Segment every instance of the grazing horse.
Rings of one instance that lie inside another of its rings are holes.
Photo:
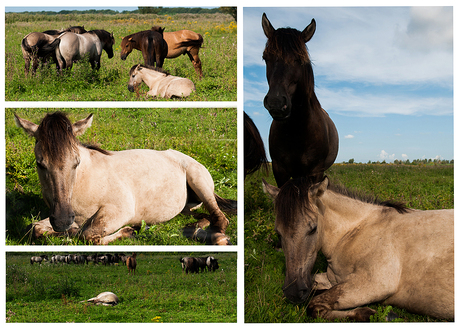
[[[132,256],[128,257],[126,261],[126,263],[128,270],[128,274],[131,273],[134,275],[135,275],[136,266],[137,266],[136,258],[137,254],[135,253],[133,253]]]
[[[40,61],[43,63],[51,57],[57,62],[55,54],[55,50],[61,40],[57,36],[65,32],[72,32],[80,34],[88,32],[82,26],[75,26],[62,30],[49,30],[42,32],[34,32],[30,33],[23,38],[21,42],[21,48],[25,62],[25,73],[28,74],[31,60],[33,63],[32,72],[35,73]]]
[[[329,185],[326,176],[322,182],[316,183],[307,178],[291,180],[280,189],[269,185],[264,180],[264,187],[274,200],[276,217],[275,228],[280,237],[286,261],[286,271],[283,291],[286,298],[295,303],[303,303],[314,290],[327,290],[312,298],[308,305],[308,309],[312,316],[332,320],[345,317],[358,321],[367,321],[375,311],[367,307],[360,307],[371,303],[378,302],[406,309],[411,312],[449,320],[454,319],[454,210],[411,210],[398,203],[385,202],[379,203],[374,198],[362,199],[346,190]],[[311,272],[319,250],[327,259],[327,272],[315,275]]]
[[[133,66],[130,70],[129,75],[128,90],[133,93],[142,82],[145,82],[149,88],[147,95],[155,97],[157,96],[168,99],[174,97],[188,97],[195,89],[194,83],[189,79],[171,75],[162,69],[160,68],[150,68],[139,64]]]
[[[265,148],[262,139],[258,130],[251,118],[244,111],[244,177],[257,171],[262,167],[265,173],[268,174],[268,161],[266,157]]]
[[[305,43],[311,39],[316,29],[315,19],[302,32],[291,28],[280,28],[275,30],[264,13],[262,19],[263,30],[268,39],[263,54],[263,58],[266,63],[266,73],[269,89],[264,99],[264,105],[269,112],[273,119],[270,130],[269,139],[269,149],[272,160],[273,170],[277,185],[280,187],[291,178],[314,176],[317,181],[321,181],[324,173],[334,162],[338,151],[338,134],[333,122],[321,106],[314,92],[314,77],[309,55]]]
[[[225,236],[225,231],[229,223],[221,209],[232,213],[236,208],[236,201],[227,200],[215,195],[213,179],[207,169],[201,164],[183,153],[173,150],[158,151],[147,149],[136,149],[121,151],[106,151],[94,146],[83,145],[75,138],[92,125],[93,115],[72,124],[64,114],[59,113],[47,114],[39,125],[33,123],[15,115],[16,124],[36,140],[34,149],[38,174],[45,203],[50,209],[50,217],[34,224],[33,231],[36,238],[46,233],[53,235],[76,234],[93,243],[107,244],[119,238],[134,236],[134,229],[126,225],[140,226],[144,222],[149,225],[157,224],[168,221],[183,211],[201,202],[209,213],[209,220],[201,219],[202,226],[209,225],[216,236]]]
[[[119,299],[114,293],[110,292],[102,292],[95,297],[84,301],[79,302],[81,303],[86,302],[90,302],[97,305],[112,306],[118,305]]]
[[[163,37],[167,44],[168,48],[168,52],[166,58],[172,59],[178,57],[178,56],[187,54],[194,67],[195,71],[201,79],[203,75],[201,61],[199,57],[199,51],[202,46],[203,42],[203,37],[199,34],[195,32],[188,30],[178,30],[180,31],[168,32],[164,32]],[[155,26],[151,29],[157,31],[161,28],[159,26]]]
[[[113,57],[113,46],[115,42],[113,34],[103,30],[93,30],[82,34],[78,34],[70,32],[66,32],[57,37],[61,40],[56,50],[56,56],[60,69],[70,68],[71,69],[75,60],[79,60],[87,56],[89,57],[89,61],[93,69],[100,69],[102,50],[105,50],[109,59]]]
[[[185,257],[180,259],[182,269],[187,275],[189,272],[194,273],[198,273],[199,271],[199,266],[197,261],[196,258],[192,257]]]
[[[120,58],[125,61],[127,57],[134,49],[140,50],[144,59],[144,64],[150,67],[154,67],[156,62],[156,67],[162,67],[168,52],[168,46],[166,42],[163,38],[163,33],[164,29],[155,30],[147,30],[128,35],[122,39],[121,46],[121,51]]]
[[[48,260],[48,256],[47,255],[43,255],[41,256],[34,256],[30,258],[30,264],[33,265],[35,263],[39,263],[40,265],[42,261],[47,260]]]

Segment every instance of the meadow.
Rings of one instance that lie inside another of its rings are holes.
[[[314,320],[307,315],[307,309],[308,301],[299,305],[292,304],[284,297],[282,289],[285,276],[285,258],[277,235],[274,229],[275,216],[273,203],[263,191],[261,178],[276,186],[272,173],[267,177],[259,171],[246,178],[245,185],[244,223],[245,263],[245,323],[274,323],[321,322],[321,319]],[[382,200],[392,200],[405,202],[408,207],[422,210],[435,209],[446,209],[454,207],[454,172],[453,165],[392,165],[353,164],[349,165],[335,164],[326,173],[331,180],[353,190],[376,196]],[[373,320],[377,322],[384,322],[386,313],[392,309],[399,317],[398,321],[411,322],[428,322],[437,321],[432,318],[425,316],[414,315],[402,309],[387,307],[373,303],[370,307],[378,311]],[[325,258],[320,252],[313,271],[325,272],[327,265]]]
[[[137,267],[135,275],[129,275],[126,266],[121,265],[83,264],[51,264],[47,262],[31,265],[29,261],[30,257],[40,255],[36,253],[24,253],[8,252],[6,256],[6,322],[27,323],[62,323],[66,322],[83,323],[146,323],[169,322],[177,323],[226,322],[236,322],[237,304],[237,253],[163,253],[147,252],[137,253]],[[185,256],[207,256],[211,255],[218,259],[219,267],[218,271],[195,274],[184,274],[179,259]],[[111,291],[119,297],[120,302],[114,307],[100,306],[79,302],[91,298],[104,291]],[[51,253],[46,253],[51,258]]]
[[[231,15],[223,14],[178,14],[174,15],[138,14],[119,14],[115,15],[91,14],[72,14],[51,16],[7,13],[5,17],[5,100],[11,101],[166,101],[165,99],[146,96],[148,88],[144,83],[139,87],[139,94],[128,91],[129,70],[134,65],[144,62],[140,51],[134,50],[124,62],[120,58],[120,45],[123,37],[158,25],[164,27],[169,32],[184,29],[191,30],[202,35],[204,39],[203,47],[199,53],[203,70],[203,79],[199,78],[186,54],[174,59],[166,59],[163,68],[171,74],[193,80],[197,91],[183,100],[190,101],[236,101],[237,93],[237,26]],[[115,35],[114,58],[109,59],[104,50],[101,59],[101,67],[99,71],[92,70],[90,64],[86,61],[77,62],[71,70],[58,74],[53,63],[38,69],[36,76],[24,76],[24,61],[20,47],[22,38],[31,32],[40,32],[51,29],[61,29],[76,25],[84,26],[86,30],[103,29]]]
[[[106,109],[84,108],[63,110],[73,122],[87,117],[90,113],[94,114],[93,124],[79,139],[82,143],[95,144],[106,150],[119,150],[141,148],[161,150],[174,149],[185,153],[204,165],[214,179],[215,191],[221,197],[237,200],[237,120],[236,109]],[[47,236],[37,240],[30,239],[27,227],[33,222],[48,217],[49,211],[42,198],[39,179],[36,170],[34,151],[34,139],[26,135],[23,130],[17,127],[14,122],[14,112],[21,117],[38,124],[47,112],[53,112],[58,109],[14,109],[6,108],[5,113],[6,198],[6,245],[40,244],[53,245],[85,244],[83,240]],[[113,243],[117,244],[156,245],[200,245],[198,241],[190,240],[183,236],[182,229],[187,225],[197,221],[193,217],[180,214],[175,218],[163,224],[142,228],[134,239],[126,239]],[[227,233],[233,244],[237,244],[237,215],[228,215],[230,222]]]

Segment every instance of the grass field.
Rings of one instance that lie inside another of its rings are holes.
[[[244,228],[245,252],[245,323],[314,322],[306,313],[307,302],[300,305],[294,305],[288,302],[283,293],[282,288],[284,281],[285,262],[284,255],[279,245],[278,237],[274,229],[274,214],[272,201],[263,193],[261,180],[262,176],[271,184],[276,185],[273,176],[265,177],[259,171],[245,180],[245,224]],[[405,202],[409,207],[424,210],[454,208],[454,184],[453,165],[424,166],[400,165],[377,165],[363,164],[345,165],[335,164],[326,173],[333,182],[340,183],[349,188],[361,191],[366,194],[372,194],[383,200],[391,199]],[[416,322],[430,322],[435,320],[429,317],[414,315],[403,310],[394,308],[393,311],[399,315],[401,321]],[[327,266],[325,258],[320,253],[313,271],[325,272]],[[374,321],[384,321],[384,311],[390,309],[374,303],[371,308],[378,310],[378,315]]]
[[[173,16],[149,14],[126,14],[110,15],[76,14],[50,16],[40,15],[12,14],[5,14],[5,100],[10,101],[127,101],[146,100],[164,101],[164,99],[148,97],[144,94],[149,90],[144,83],[140,88],[140,97],[128,91],[129,70],[134,65],[144,62],[140,51],[134,50],[124,62],[120,58],[120,45],[123,37],[142,30],[147,30],[156,25],[162,26],[169,32],[184,29],[191,30],[202,35],[204,39],[203,47],[200,51],[199,55],[202,62],[203,78],[199,79],[187,55],[180,56],[174,59],[166,59],[163,67],[173,75],[188,78],[193,81],[197,91],[183,100],[190,101],[236,101],[237,91],[237,24],[229,14],[178,14]],[[115,35],[114,58],[109,60],[104,50],[101,59],[101,69],[94,72],[88,62],[77,62],[72,70],[61,75],[57,73],[53,64],[38,70],[36,76],[26,77],[24,73],[24,61],[20,47],[22,38],[31,32],[40,32],[51,29],[60,29],[75,25],[84,26],[86,30],[104,29]]]
[[[44,262],[40,265],[29,263],[30,256],[40,255],[35,253],[21,253],[9,252],[6,256],[6,322],[29,323],[59,322],[94,323],[108,322],[127,323],[145,323],[168,322],[178,323],[201,322],[236,322],[237,304],[237,253],[217,253],[213,254],[191,253],[158,253],[150,252],[138,253],[136,275],[129,275],[126,267],[121,265],[83,264],[52,264]],[[218,259],[219,267],[218,271],[195,274],[185,274],[182,270],[179,259],[185,256],[207,256],[211,255]],[[79,302],[94,297],[103,291],[111,291],[119,297],[120,302],[114,307],[99,306]]]
[[[222,197],[237,200],[237,117],[235,109],[105,109],[84,108],[86,109],[64,109],[72,122],[85,118],[90,113],[94,114],[93,125],[80,137],[81,143],[96,144],[105,149],[114,151],[128,149],[141,148],[163,150],[171,148],[185,153],[204,165],[213,176],[216,193]],[[25,228],[33,221],[46,218],[49,212],[41,196],[41,190],[35,166],[34,139],[29,137],[14,124],[13,114],[17,113],[21,117],[38,124],[47,112],[54,112],[56,109],[6,109],[5,119],[6,179],[6,225],[7,229],[6,244],[10,245],[40,243],[54,245],[84,243],[75,239],[49,237],[39,240],[30,240]],[[194,245],[200,243],[185,238],[182,234],[182,227],[197,220],[190,216],[180,215],[167,223],[153,226],[139,234],[136,239],[128,239],[114,243],[129,244]],[[237,215],[228,216],[230,224],[227,230],[233,244],[237,244]]]

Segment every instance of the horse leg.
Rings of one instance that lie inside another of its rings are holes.
[[[225,216],[218,206],[214,193],[214,183],[210,174],[204,166],[199,163],[190,163],[187,168],[186,173],[187,183],[203,203],[205,207],[210,214],[210,221],[212,229],[217,233],[225,234],[226,229],[229,223],[228,219]]]
[[[34,238],[39,238],[45,235],[50,236],[50,235],[55,236],[61,236],[68,235],[73,236],[77,234],[79,230],[79,226],[74,222],[71,226],[71,228],[65,232],[55,232],[50,222],[49,218],[43,220],[36,222],[32,224],[33,234]]]
[[[199,48],[193,47],[187,51],[187,54],[194,67],[197,74],[198,74],[201,80],[202,76],[203,78],[201,61],[198,55],[199,51]]]
[[[134,229],[128,226],[124,227],[134,215],[134,210],[130,210],[128,204],[123,208],[113,205],[105,205],[98,210],[96,214],[85,223],[82,234],[84,239],[90,241],[94,244],[106,245],[115,240],[123,238],[129,238],[134,236]]]
[[[32,69],[32,73],[35,74],[37,69],[39,65],[39,60],[38,56],[34,56],[33,59]]]

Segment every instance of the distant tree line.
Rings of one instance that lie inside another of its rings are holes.
[[[397,159],[393,161],[393,164],[403,165],[421,165],[419,164],[431,165],[435,164],[436,165],[447,165],[454,164],[454,160],[427,159],[415,159],[411,161],[409,160],[397,160]],[[388,163],[384,160],[382,161],[372,161],[368,160],[367,164],[392,164],[390,163],[392,162]],[[342,164],[365,164],[363,163],[358,163],[353,159],[349,159],[347,163],[345,160]]]

